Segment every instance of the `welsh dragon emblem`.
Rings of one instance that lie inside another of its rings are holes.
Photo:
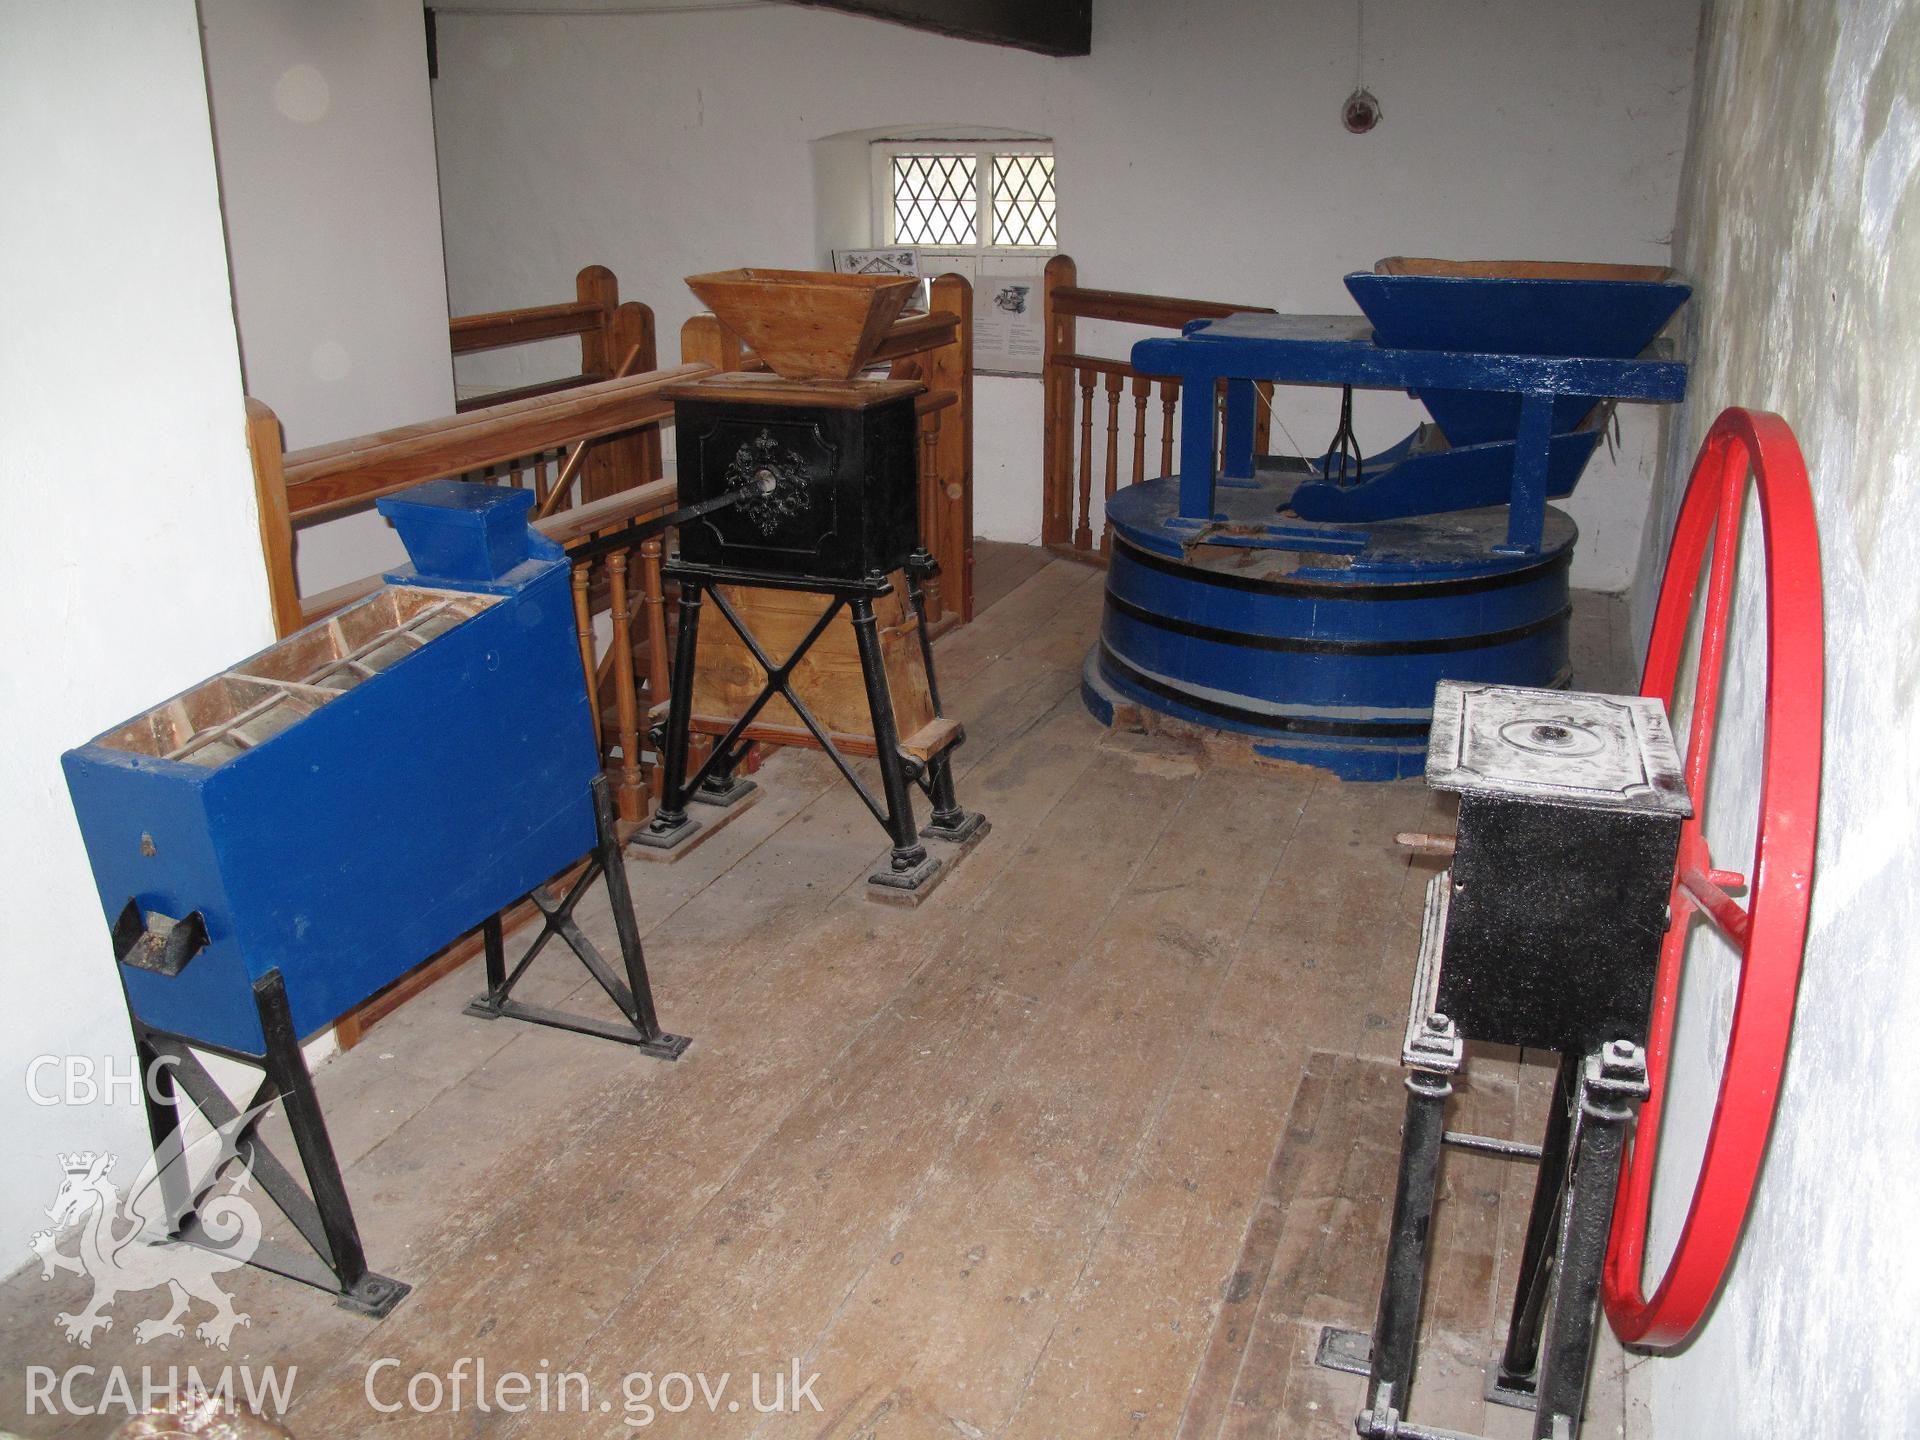
[[[194,1329],[198,1339],[226,1350],[235,1329],[251,1322],[217,1283],[216,1276],[247,1263],[261,1240],[261,1219],[246,1193],[251,1181],[249,1158],[242,1152],[247,1137],[265,1104],[188,1143],[177,1130],[142,1168],[125,1199],[110,1176],[115,1156],[92,1152],[60,1156],[64,1180],[46,1213],[54,1224],[32,1236],[31,1249],[41,1263],[43,1281],[65,1270],[89,1278],[94,1286],[90,1301],[81,1311],[56,1315],[56,1323],[69,1341],[90,1348],[96,1331],[111,1329],[114,1321],[107,1311],[119,1295],[166,1288],[170,1305],[163,1315],[136,1323],[133,1334],[138,1342],[185,1334],[181,1319],[197,1298],[215,1311]],[[169,1243],[168,1238],[190,1212],[197,1218],[198,1244]],[[77,1247],[71,1254],[58,1247],[68,1232],[77,1232]],[[198,1163],[206,1166],[198,1185],[190,1178]],[[219,1181],[236,1162],[238,1169],[225,1187]],[[165,1197],[178,1192],[177,1206]]]

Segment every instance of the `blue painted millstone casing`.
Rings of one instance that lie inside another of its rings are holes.
[[[1350,780],[1388,780],[1422,772],[1434,687],[1441,678],[1539,686],[1564,686],[1569,669],[1569,564],[1578,529],[1566,514],[1550,508],[1539,554],[1500,555],[1508,517],[1502,506],[1363,525],[1326,525],[1312,541],[1289,537],[1286,549],[1263,543],[1232,543],[1235,521],[1252,531],[1273,517],[1297,479],[1282,477],[1222,484],[1217,497],[1228,543],[1192,544],[1192,532],[1167,524],[1177,511],[1178,478],[1170,477],[1123,489],[1108,504],[1113,533],[1101,638],[1088,657],[1082,694],[1095,716],[1111,724],[1115,704],[1128,703],[1195,724],[1247,735],[1258,754],[1319,766]]]

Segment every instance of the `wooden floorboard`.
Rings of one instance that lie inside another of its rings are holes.
[[[34,1436],[99,1436],[99,1417],[25,1416],[27,1367],[299,1366],[289,1424],[298,1436],[611,1436],[637,1433],[849,1440],[1349,1435],[1361,1382],[1311,1365],[1319,1326],[1369,1324],[1392,1185],[1402,1093],[1397,1058],[1425,885],[1436,867],[1393,846],[1397,829],[1451,829],[1448,805],[1417,782],[1352,786],[1300,767],[1235,765],[1183,740],[1102,731],[1078,703],[1079,665],[1100,624],[1100,571],[984,541],[976,551],[977,620],[938,642],[944,700],[967,727],[955,764],[962,801],[990,816],[994,830],[918,911],[873,905],[863,887],[886,839],[821,755],[785,750],[761,769],[762,801],[678,864],[628,867],[663,1020],[694,1043],[672,1066],[609,1043],[460,1013],[479,981],[472,963],[381,1023],[316,1077],[374,1265],[416,1287],[392,1316],[374,1325],[303,1289],[242,1270],[222,1282],[251,1321],[222,1353],[186,1336],[140,1343],[134,1323],[164,1309],[163,1294],[126,1295],[90,1351],[68,1345],[52,1318],[86,1301],[79,1280],[24,1271],[0,1283],[0,1426]],[[1468,1155],[1447,1162],[1416,1414],[1430,1423],[1517,1436],[1526,1417],[1485,1406],[1477,1388],[1507,1301],[1528,1194],[1525,1167]],[[591,1408],[539,1414],[477,1407],[376,1415],[366,1387],[391,1400],[415,1372],[445,1378],[463,1357],[500,1373],[585,1375]],[[1552,1074],[1530,1056],[1477,1055],[1459,1101],[1461,1122],[1494,1134],[1538,1131]],[[1581,596],[1573,626],[1576,684],[1617,684],[1632,674],[1618,599]],[[1644,1434],[1617,1349],[1604,1340],[1589,1435]],[[609,1002],[563,951],[529,972],[527,998],[606,1015]],[[799,1367],[822,1409],[755,1414],[749,1382]],[[730,1374],[717,1408],[671,1413],[659,1376]],[[610,916],[597,896],[579,910],[586,931],[610,948]]]
[[[975,538],[974,545],[973,580],[974,610],[976,618],[1017,589],[1028,579],[1051,563],[1053,557],[1041,546]]]

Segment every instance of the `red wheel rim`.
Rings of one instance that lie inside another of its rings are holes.
[[[1791,1028],[1806,929],[1815,851],[1822,738],[1823,635],[1816,521],[1803,457],[1786,421],[1771,413],[1729,408],[1715,421],[1696,460],[1670,549],[1641,688],[1671,706],[1707,546],[1714,541],[1685,765],[1694,816],[1683,825],[1671,899],[1671,924],[1660,956],[1648,1050],[1650,1091],[1624,1164],[1602,1289],[1609,1321],[1624,1343],[1672,1347],[1688,1338],[1717,1293],[1739,1237],[1770,1132]],[[1702,1166],[1675,1252],[1649,1299],[1643,1288],[1648,1213],[1686,942],[1696,914],[1711,923],[1742,957],[1731,1032]],[[1767,663],[1760,813],[1747,907],[1730,896],[1744,880],[1715,867],[1702,829],[1743,508],[1750,477],[1758,497],[1765,546]]]

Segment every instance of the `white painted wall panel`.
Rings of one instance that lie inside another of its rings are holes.
[[[442,416],[454,409],[424,17],[417,0],[202,0],[206,62],[247,392],[274,408],[291,450]],[[403,547],[386,523],[370,510],[301,529],[297,558],[302,590],[308,594],[368,575],[405,558]]]
[[[1685,128],[1697,8],[1689,2],[1634,0],[1604,9],[1495,0],[1443,5],[1377,0],[1367,6],[1364,76],[1386,112],[1375,133],[1354,138],[1338,122],[1358,61],[1353,7],[1266,0],[1098,0],[1092,57],[1059,61],[829,12],[779,7],[693,13],[442,16],[436,104],[450,291],[456,312],[530,303],[566,294],[580,265],[604,262],[659,315],[664,357],[677,354],[677,327],[696,308],[681,276],[734,264],[817,266],[831,244],[863,243],[861,211],[813,164],[814,141],[872,127],[973,124],[1053,136],[1059,165],[1063,243],[1088,285],[1258,302],[1285,309],[1352,310],[1339,278],[1392,253],[1665,262]],[[1040,447],[1038,381],[982,382],[977,397],[977,517],[984,535],[1037,539]],[[1598,458],[1571,507],[1585,530],[1575,583],[1623,588],[1638,550],[1655,442],[1644,414],[1629,414],[1620,461]],[[1305,450],[1323,447],[1337,422],[1337,400],[1323,392],[1296,392],[1280,415]],[[1420,411],[1402,396],[1364,398],[1358,423],[1369,447],[1395,441]]]
[[[113,1103],[38,1105],[29,1096],[27,1068],[41,1054],[127,1069],[132,1048],[106,927],[58,764],[60,753],[263,645],[272,635],[245,439],[243,397],[195,7],[191,0],[101,0],[74,6],[3,0],[0,20],[0,193],[32,201],[0,234],[0,529],[11,549],[0,591],[0,704],[8,738],[0,754],[0,873],[6,875],[5,1004],[0,1006],[0,1122],[8,1163],[0,1169],[0,1272],[18,1267],[61,1179],[59,1151],[116,1152],[120,1184],[131,1182],[144,1158],[145,1128],[139,1103],[123,1091]],[[60,1093],[57,1076],[42,1076],[41,1093]]]

